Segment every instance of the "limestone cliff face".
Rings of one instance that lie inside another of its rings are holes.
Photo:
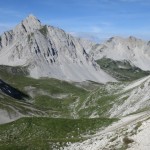
[[[75,81],[79,81],[90,80],[104,83],[108,81],[116,81],[103,71],[100,68],[96,63],[93,58],[87,54],[86,49],[88,46],[88,51],[90,46],[88,41],[82,40],[78,40],[80,39],[74,37],[62,30],[51,26],[43,25],[41,23],[37,18],[32,15],[30,15],[13,29],[13,30],[3,33],[0,39],[0,65],[21,66],[27,66],[31,77],[39,78],[42,77],[50,77],[67,80]],[[86,47],[86,42],[88,43]]]

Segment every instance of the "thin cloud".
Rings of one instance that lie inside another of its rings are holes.
[[[4,15],[8,15],[18,17],[22,17],[22,15],[20,14],[21,13],[14,10],[7,9],[3,8],[0,8],[0,13]]]
[[[11,23],[0,23],[0,34],[2,34],[2,33],[11,29],[17,24],[13,23],[15,24]]]

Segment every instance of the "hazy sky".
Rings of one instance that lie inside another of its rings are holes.
[[[1,1],[0,10],[0,31],[1,33],[13,27],[17,24],[23,19],[30,14],[34,15],[45,24],[47,24],[59,27],[72,34],[97,40],[103,40],[112,36],[128,36],[132,35],[141,38],[150,40],[150,0],[5,0]]]

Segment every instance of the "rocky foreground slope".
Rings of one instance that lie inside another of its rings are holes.
[[[17,89],[19,89],[28,95],[28,98],[20,100],[15,99],[3,91],[0,92],[0,110],[1,114],[0,119],[0,123],[5,125],[0,125],[0,148],[3,149],[12,147],[16,150],[19,146],[22,149],[53,149],[82,150],[87,149],[98,150],[105,149],[109,150],[116,149],[136,149],[145,150],[149,149],[149,140],[142,140],[144,138],[149,139],[149,133],[150,129],[149,120],[149,111],[150,105],[149,101],[150,97],[149,93],[150,85],[150,76],[145,77],[136,81],[131,82],[115,83],[99,84],[91,82],[71,83],[54,79],[38,79],[38,80],[18,75],[13,75],[3,71],[1,71],[1,77]],[[10,121],[12,123],[3,124]],[[12,122],[13,120],[17,121]]]
[[[69,143],[67,147],[65,147],[65,150],[80,150],[78,149],[85,150],[114,150],[112,149],[119,150],[149,150],[150,148],[149,142],[150,134],[150,116],[149,118],[150,112],[149,110],[150,106],[150,101],[149,103],[150,97],[149,91],[150,87],[150,76],[144,78],[134,82],[128,85],[125,85],[119,93],[122,92],[122,94],[118,97],[109,113],[111,117],[117,117],[120,119],[118,122],[114,123],[108,127],[102,129],[94,135],[92,136],[85,136],[90,139],[88,139],[82,142],[78,142],[73,144]]]

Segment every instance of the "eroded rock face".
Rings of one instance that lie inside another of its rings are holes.
[[[130,38],[114,37],[113,37],[106,41],[105,43],[97,45],[95,48],[93,45],[92,51],[91,49],[90,53],[96,60],[100,59],[104,57],[112,59],[121,61],[125,60],[138,67],[143,70],[150,70],[150,46],[149,42],[138,39],[132,36],[128,37]]]
[[[79,81],[90,80],[104,83],[108,81],[116,81],[102,70],[100,68],[94,60],[93,57],[88,55],[86,51],[86,47],[88,51],[91,44],[87,47],[86,45],[86,41],[79,40],[79,39],[74,37],[60,29],[50,26],[45,25],[43,26],[39,20],[35,17],[33,15],[29,15],[28,17],[19,24],[12,30],[4,33],[1,37],[0,44],[0,65],[21,66],[27,66],[31,77],[39,78],[42,77],[51,77],[66,80]]]

